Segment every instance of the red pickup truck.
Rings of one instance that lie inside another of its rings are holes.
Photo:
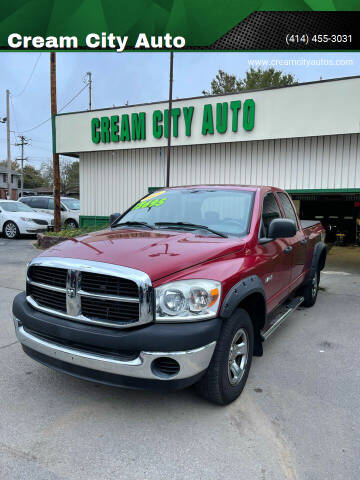
[[[58,244],[31,261],[28,267],[26,290],[14,299],[13,312],[16,333],[25,353],[42,364],[84,379],[131,388],[176,389],[195,384],[198,392],[209,400],[222,405],[228,404],[239,396],[247,380],[253,355],[262,356],[262,343],[298,306],[311,307],[316,301],[320,276],[326,260],[325,232],[320,223],[311,221],[301,222],[287,193],[278,188],[260,186],[202,185],[165,188],[143,198],[124,213],[112,215],[110,228]]]

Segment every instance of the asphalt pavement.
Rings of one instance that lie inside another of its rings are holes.
[[[359,477],[360,413],[360,350],[360,247],[348,248],[334,247],[330,252],[316,305],[310,309],[299,309],[264,345],[264,357],[254,359],[247,385],[241,397],[228,407],[218,407],[198,398],[192,388],[170,394],[125,390],[83,381],[51,370],[33,361],[24,354],[16,340],[11,318],[11,305],[14,296],[23,289],[27,262],[38,253],[32,245],[33,240],[25,239],[9,241],[0,237],[0,479],[53,480],[65,479],[88,480],[117,479],[136,480],[233,479],[351,479]]]

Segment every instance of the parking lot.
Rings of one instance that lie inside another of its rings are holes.
[[[11,317],[12,298],[24,288],[26,263],[38,253],[29,239],[9,241],[0,237],[0,368],[0,479],[122,479],[131,480],[154,479],[217,479],[244,478],[265,480],[274,479],[349,479],[359,477],[360,411],[359,391],[360,377],[360,247],[332,247],[321,282],[321,288],[316,305],[310,309],[299,309],[264,345],[264,357],[254,359],[247,385],[241,398],[226,408],[212,405],[197,397],[192,389],[168,394],[126,390],[90,383],[50,370],[26,357],[16,340]]]

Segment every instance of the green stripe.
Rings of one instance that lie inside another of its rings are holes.
[[[80,215],[79,220],[79,227],[81,228],[94,227],[99,227],[99,229],[105,228],[109,226],[109,217],[107,216],[90,216]]]

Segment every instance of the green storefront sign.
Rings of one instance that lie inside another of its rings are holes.
[[[153,110],[151,121],[152,127],[149,133],[146,128],[146,112],[141,112],[129,114],[95,117],[91,119],[91,137],[94,144],[144,141],[150,135],[157,139],[168,138],[169,134],[169,109]],[[201,130],[202,135],[224,134],[230,130],[235,133],[241,130],[250,131],[254,128],[255,120],[255,103],[253,99],[248,99],[243,102],[237,100],[204,105],[200,114],[202,115]],[[172,136],[176,138],[180,132],[191,138],[193,121],[196,107],[190,106],[179,108],[172,108],[171,114],[172,120]]]

